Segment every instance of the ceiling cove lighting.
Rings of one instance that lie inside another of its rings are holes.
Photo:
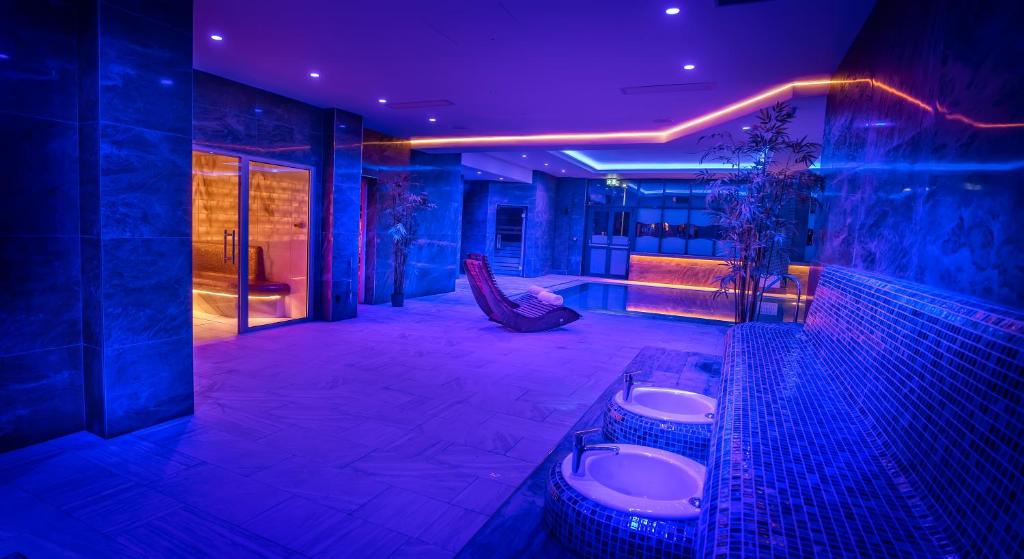
[[[223,36],[217,34],[213,34],[209,37],[214,41],[223,41]]]
[[[683,66],[683,69],[688,71],[693,70],[697,67],[693,64],[687,64]]]
[[[695,162],[644,162],[640,161],[620,162],[601,162],[594,159],[590,156],[575,150],[563,150],[562,153],[585,165],[594,171],[697,171],[701,170],[724,171],[732,171],[737,170],[730,165],[718,164],[702,164]],[[745,164],[740,167],[750,167],[750,164]]]
[[[873,78],[852,78],[848,79],[816,79],[792,81],[778,86],[663,130],[602,132],[590,133],[559,133],[440,137],[420,137],[409,140],[410,145],[423,148],[450,147],[466,145],[535,144],[552,145],[578,143],[664,143],[731,118],[742,112],[756,109],[777,101],[790,98],[797,90],[826,88],[830,86],[863,84],[877,88],[931,113],[938,112],[948,119],[962,122],[976,128],[1024,128],[1024,122],[993,123],[976,121],[960,114],[946,112],[940,105],[934,108],[923,101]]]
[[[676,15],[680,13],[680,8],[676,7],[670,7],[665,10],[666,15]]]

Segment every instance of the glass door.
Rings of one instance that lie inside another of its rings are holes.
[[[239,293],[238,272],[240,167],[241,159],[237,157],[194,151],[192,155],[192,192],[193,330],[196,341],[208,341],[232,336],[238,333]]]
[[[309,317],[311,169],[251,160],[247,157],[196,150],[193,154],[192,192],[193,318],[194,341],[201,342],[229,337],[250,329]]]
[[[631,219],[632,213],[629,209],[613,209],[595,208],[591,210],[590,229],[588,239],[588,257],[587,272],[591,275],[626,278],[628,271],[630,248],[630,236],[632,225]]]
[[[309,223],[311,176],[310,170],[250,160],[248,167],[248,179],[246,249],[244,266],[247,277],[247,326],[251,328],[308,317],[309,308]]]

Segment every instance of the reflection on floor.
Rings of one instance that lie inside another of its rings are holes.
[[[233,317],[224,317],[220,316],[193,310],[193,344],[200,344],[232,338],[237,335],[237,319]]]
[[[230,339],[237,336],[237,319],[233,317],[225,317],[193,310],[193,344],[198,345]],[[250,326],[254,327],[279,322],[279,318],[257,318],[249,317]]]
[[[512,334],[485,320],[462,279],[455,293],[410,300],[405,308],[360,306],[358,319],[332,323],[311,322],[263,331],[195,347],[196,415],[107,441],[83,433],[0,455],[0,557],[18,551],[29,557],[79,554],[88,557],[303,557],[416,558],[452,557],[527,476],[644,346],[721,355],[725,327],[591,312],[568,328],[537,334]],[[530,284],[551,285],[571,278],[498,279],[507,292],[521,291]]]

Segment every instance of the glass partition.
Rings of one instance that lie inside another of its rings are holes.
[[[310,174],[308,170],[252,161],[249,166],[248,222],[248,245],[246,254],[248,265],[248,326],[257,326],[306,317],[308,313],[308,281]]]

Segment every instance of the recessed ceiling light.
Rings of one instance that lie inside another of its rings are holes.
[[[683,66],[683,69],[688,71],[696,69],[694,64],[687,64]]]
[[[317,72],[310,72],[309,75],[312,78],[320,78],[320,74]]]
[[[502,177],[499,177],[500,182],[501,181],[503,181],[506,180]]]
[[[527,158],[527,154],[522,154],[521,157],[523,158]]]
[[[676,7],[670,7],[665,10],[666,15],[676,15],[680,13],[680,8]]]
[[[546,163],[542,164],[545,166],[549,166],[549,163],[544,162]]]
[[[476,173],[479,175],[483,174],[482,173],[482,171],[477,171]]]
[[[386,98],[380,98],[376,101],[381,104],[385,104],[388,102]]]
[[[216,34],[212,34],[209,38],[215,41],[221,41],[223,40],[223,36]]]
[[[743,125],[742,130],[750,130],[751,128],[751,126],[744,126]]]
[[[564,173],[567,171],[564,169],[562,169],[561,172]]]
[[[433,123],[437,122],[437,118],[435,117],[429,117],[428,120],[429,122]]]

